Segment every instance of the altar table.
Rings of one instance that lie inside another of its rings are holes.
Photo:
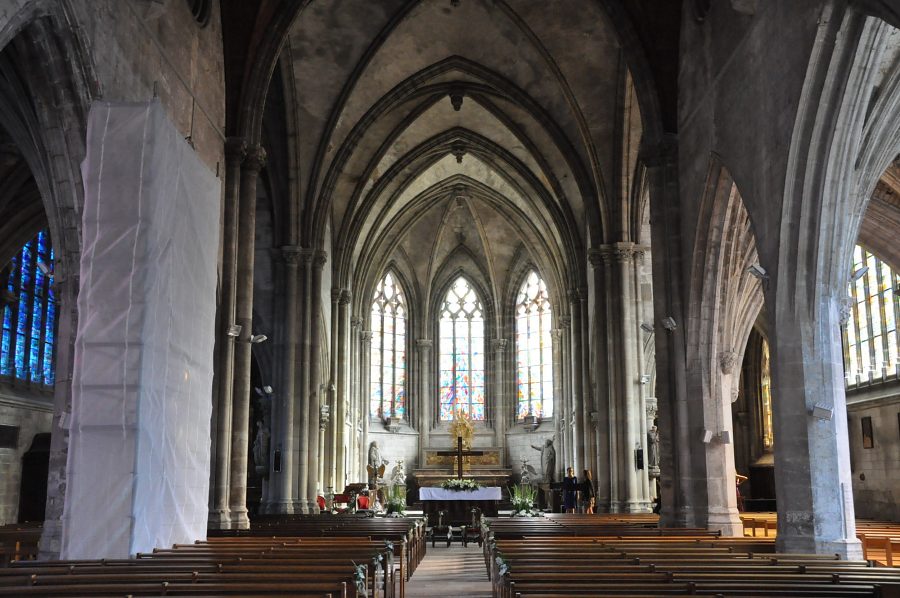
[[[436,512],[447,511],[451,525],[472,525],[472,509],[478,507],[484,516],[496,517],[498,513],[498,504],[502,497],[501,487],[483,487],[473,491],[456,491],[433,487],[421,487],[419,491],[419,497],[422,502],[423,513],[432,521],[436,521]]]
[[[497,501],[501,500],[501,488],[497,487],[483,487],[476,490],[462,491],[458,491],[435,487],[422,487],[419,491],[420,500],[425,501]]]

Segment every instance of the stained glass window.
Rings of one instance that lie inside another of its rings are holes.
[[[370,415],[382,419],[389,417],[407,417],[406,386],[406,323],[408,315],[407,306],[402,290],[394,275],[388,272],[376,287],[373,299],[371,314],[372,337],[370,382],[371,386],[370,405]]]
[[[472,420],[485,420],[484,310],[482,304],[474,290],[465,278],[459,277],[447,292],[440,309],[439,342],[440,420],[451,421],[457,409],[466,412]]]
[[[53,276],[51,268],[54,258],[48,231],[43,230],[31,241],[26,244],[3,271],[6,277],[2,291],[2,330],[0,334],[0,376],[48,386],[54,385],[54,371],[53,354],[55,334],[56,307],[53,288]]]
[[[900,371],[900,359],[898,355],[898,330],[897,323],[900,318],[900,276],[876,256],[860,246],[856,246],[853,253],[852,279],[849,288],[851,299],[851,315],[845,330],[845,375],[849,387],[896,377]]]
[[[761,380],[760,392],[761,414],[763,437],[763,445],[765,449],[772,449],[774,445],[773,406],[772,407],[771,384],[770,359],[769,346],[765,338],[762,338],[762,344],[760,370]]]
[[[517,408],[516,417],[520,420],[529,415],[545,418],[553,416],[553,384],[551,326],[551,308],[546,285],[534,270],[526,278],[518,292],[515,309],[516,319],[517,391]]]

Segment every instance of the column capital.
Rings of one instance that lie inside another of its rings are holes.
[[[721,351],[718,355],[718,360],[722,373],[727,375],[732,373],[737,365],[737,358],[738,356],[736,352],[732,350],[725,351]]]
[[[300,261],[303,249],[297,246],[282,246],[280,249],[282,259],[286,264],[296,266]]]
[[[334,288],[331,290],[331,294],[332,302],[336,304],[339,302],[342,294],[342,289],[338,288]]]
[[[423,339],[416,339],[416,343],[418,347],[424,350],[427,350],[433,347],[433,340],[431,339],[421,338]]]
[[[550,330],[551,337],[553,341],[560,341],[563,333],[563,329],[559,328],[555,328]]]
[[[606,257],[605,253],[601,246],[596,248],[590,248],[588,251],[588,262],[592,267],[597,268],[605,264]]]
[[[352,296],[352,292],[348,289],[341,289],[340,295],[340,299],[339,301],[340,305],[347,305],[351,302]]]
[[[361,330],[360,333],[360,339],[362,343],[366,343],[371,342],[372,338],[372,334],[373,334],[371,330]]]
[[[235,166],[239,165],[245,158],[247,151],[247,141],[242,137],[227,137],[224,148],[225,152],[226,163]]]
[[[312,254],[313,264],[316,269],[322,269],[327,262],[327,252],[320,250],[314,250]]]
[[[567,315],[562,315],[558,319],[561,326],[560,333],[561,333],[568,329],[571,323],[571,317]]]
[[[242,170],[249,170],[258,172],[266,166],[267,154],[262,145],[256,144],[257,145],[248,146],[242,164]]]
[[[497,338],[499,339],[491,339],[491,347],[494,352],[500,353],[504,352],[508,344],[508,339]]]
[[[352,316],[350,322],[352,328],[359,328],[361,327],[363,323],[363,319],[362,318],[357,316]]]

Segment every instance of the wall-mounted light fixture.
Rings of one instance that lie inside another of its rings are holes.
[[[851,274],[851,282],[856,282],[864,276],[868,272],[869,268],[868,266],[863,266]]]
[[[263,334],[259,334],[261,335],[251,335],[249,341],[254,344],[259,344],[267,340],[268,339],[267,335]]]
[[[670,316],[662,319],[661,324],[663,328],[669,331],[674,331],[677,327],[676,321]]]
[[[755,277],[761,280],[768,280],[768,275],[765,269],[761,265],[757,264],[752,264],[747,268],[747,272],[748,272]]]
[[[237,324],[232,324],[228,326],[226,332],[227,336],[232,337],[238,337],[242,330],[242,326]]]
[[[652,335],[655,331],[652,325],[646,322],[642,322],[639,327],[646,332]]]

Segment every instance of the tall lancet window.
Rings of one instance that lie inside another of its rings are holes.
[[[544,418],[552,417],[553,411],[553,381],[551,327],[551,308],[546,285],[536,272],[532,271],[526,278],[519,290],[516,302],[517,400],[517,419],[533,416]]]
[[[484,308],[476,293],[465,278],[460,277],[452,285],[441,304],[439,325],[440,417],[442,421],[452,420],[457,410],[467,413],[472,420],[485,420],[485,414]]]
[[[54,383],[54,352],[56,309],[53,287],[52,266],[54,258],[48,231],[43,230],[31,241],[26,244],[2,272],[6,275],[0,282],[2,286],[2,329],[0,333],[0,376],[51,387]]]
[[[898,354],[898,322],[900,318],[900,273],[895,272],[879,258],[859,245],[854,248],[852,272],[854,280],[850,283],[851,315],[845,330],[845,373],[848,386],[896,378],[900,372],[900,358]]]
[[[406,375],[406,325],[408,314],[407,304],[400,286],[394,276],[389,271],[376,287],[372,304],[371,317],[372,338],[370,384],[371,384],[370,411],[371,416],[381,419],[392,417],[405,418],[407,414]]]

